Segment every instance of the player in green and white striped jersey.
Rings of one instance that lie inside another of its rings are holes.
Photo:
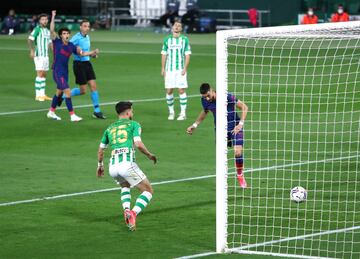
[[[119,119],[108,127],[104,133],[98,151],[98,160],[97,177],[103,176],[104,172],[103,162],[104,150],[109,144],[112,151],[109,166],[109,173],[121,187],[121,200],[124,211],[124,215],[125,221],[131,231],[135,230],[136,216],[147,206],[151,199],[153,194],[153,190],[149,181],[145,175],[135,162],[135,154],[134,145],[152,161],[157,162],[156,156],[148,151],[141,139],[141,128],[140,124],[132,120],[133,115],[132,102],[120,102],[116,104],[116,109]],[[132,210],[130,210],[131,195],[130,194],[130,187],[137,187],[141,192],[136,201]]]
[[[187,99],[186,88],[188,88],[187,77],[187,71],[190,60],[191,50],[188,38],[181,34],[182,30],[182,24],[177,20],[172,27],[172,34],[168,36],[164,39],[162,50],[161,52],[162,56],[162,68],[161,73],[165,80],[166,98],[169,111],[169,120],[174,120],[175,117],[173,89],[178,88],[180,100],[180,104],[181,112],[177,119],[178,120],[185,120],[186,118]]]
[[[36,26],[31,33],[28,38],[28,45],[30,49],[30,58],[34,59],[35,67],[37,74],[35,81],[35,91],[36,95],[35,100],[40,101],[51,100],[53,99],[45,95],[46,81],[46,75],[49,68],[49,45],[51,44],[50,33],[49,29],[47,27],[48,22],[48,18],[47,14],[40,14],[38,20],[39,18],[39,25]],[[35,49],[33,46],[35,42]]]

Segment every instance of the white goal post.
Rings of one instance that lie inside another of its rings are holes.
[[[235,253],[258,254],[302,258],[360,258],[360,197],[358,193],[360,189],[360,130],[360,21],[348,22],[218,31],[216,35],[216,253]],[[229,92],[248,105],[249,111],[244,126],[244,171],[249,187],[243,190],[236,182],[233,149],[227,147],[227,96]],[[296,204],[290,200],[290,189],[299,185],[308,190],[308,199],[304,203]]]

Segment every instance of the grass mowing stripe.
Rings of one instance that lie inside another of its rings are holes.
[[[26,200],[22,200],[10,202],[0,203],[0,207],[3,206],[8,206],[27,203],[38,202],[36,201],[52,200],[56,199],[76,196],[96,193],[107,192],[111,191],[120,190],[120,187],[116,187],[114,188],[103,189],[97,190],[89,191],[74,193],[58,195],[32,199]],[[247,173],[274,169],[283,168],[302,165],[327,162],[330,161],[334,161],[359,157],[359,154],[343,157],[333,158],[321,160],[303,162],[299,163],[295,163],[283,165],[277,165],[268,167],[253,169],[249,169],[244,171],[244,173]],[[189,181],[206,179],[215,177],[217,175],[206,175],[203,176],[187,178],[172,180],[157,182],[151,184],[153,185],[158,185]],[[230,176],[236,173],[229,173]]]
[[[91,194],[95,193],[108,192],[118,190],[120,190],[120,187],[116,187],[112,188],[104,189],[88,191],[74,193],[58,195],[54,196],[49,196],[45,197],[26,200],[15,201],[13,202],[0,203],[0,207],[3,206],[8,206],[20,204],[29,203],[40,201],[51,200],[62,198],[77,196]],[[180,179],[164,181],[152,183],[152,185],[159,185],[166,184],[196,180],[211,178],[215,177],[215,175],[205,175],[207,176],[203,176],[188,178]]]
[[[2,112],[1,111],[0,116],[13,115],[26,113],[43,112],[50,110],[47,108],[45,109],[38,109],[28,110],[18,111]],[[136,103],[149,102],[160,101],[164,101],[167,99],[165,98],[151,98],[149,99],[144,99],[134,100],[130,100],[131,102]],[[93,107],[93,104],[85,104],[87,105],[82,105],[72,106],[75,108],[84,108]],[[115,105],[117,102],[118,101],[114,102],[109,102],[101,103],[101,106]],[[189,98],[199,97],[199,95],[188,95],[188,99]],[[63,110],[68,109],[65,107],[58,107],[57,110]],[[179,99],[179,97],[174,97],[174,99]]]

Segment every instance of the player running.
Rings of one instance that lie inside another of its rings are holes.
[[[35,94],[36,92],[35,100],[38,101],[53,100],[45,94],[46,82],[46,75],[49,68],[49,47],[51,43],[50,36],[50,32],[47,27],[48,21],[48,15],[44,13],[38,16],[39,25],[36,26],[31,33],[28,38],[28,44],[30,51],[30,57],[34,60],[36,73],[37,75],[35,79]],[[35,48],[33,47],[33,43],[35,43]]]
[[[234,96],[228,93],[227,98],[228,105],[227,106],[227,116],[228,126],[227,124],[228,134],[227,138],[228,140],[228,145],[229,147],[233,146],[235,154],[235,164],[237,171],[237,178],[239,183],[242,188],[246,188],[247,184],[243,172],[243,157],[242,153],[243,149],[243,127],[246,117],[248,110],[248,108],[246,104],[239,100]],[[209,111],[213,112],[215,128],[216,126],[216,92],[212,89],[208,83],[204,83],[200,86],[201,100],[203,108],[196,120],[192,125],[187,128],[187,133],[191,135],[198,126],[206,117]],[[235,109],[235,106],[243,111],[240,118]]]
[[[103,164],[104,150],[109,144],[111,149],[111,156],[109,164],[109,173],[113,178],[121,187],[121,200],[124,211],[124,215],[125,221],[130,231],[136,230],[136,217],[148,204],[152,198],[153,192],[152,186],[146,176],[135,162],[135,154],[134,145],[155,164],[157,160],[156,156],[148,151],[141,139],[141,127],[139,123],[132,120],[133,116],[132,102],[118,102],[115,107],[118,115],[118,120],[109,126],[104,133],[98,151],[98,161],[97,176],[101,178],[104,174],[104,168]],[[132,210],[130,210],[131,200],[130,187],[136,187],[141,193],[138,197]]]
[[[70,118],[72,122],[77,122],[82,120],[82,118],[76,115],[74,112],[71,99],[71,94],[70,89],[68,83],[68,63],[69,59],[72,54],[77,54],[83,56],[95,55],[99,52],[97,49],[93,51],[86,52],[82,51],[80,47],[76,47],[73,43],[69,42],[70,30],[66,28],[61,28],[58,33],[59,38],[57,38],[55,30],[55,21],[56,11],[52,11],[52,16],[50,26],[51,38],[53,42],[54,59],[52,68],[53,70],[53,78],[57,85],[57,90],[52,100],[51,106],[47,115],[48,118],[56,120],[61,120],[61,118],[55,114],[56,107],[61,105],[62,98],[63,92],[65,95],[65,102],[67,107],[70,114]]]

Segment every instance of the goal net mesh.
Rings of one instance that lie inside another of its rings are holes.
[[[229,37],[227,41],[227,91],[248,105],[249,110],[244,126],[244,174],[248,184],[248,189],[242,189],[237,182],[234,151],[228,147],[227,163],[228,167],[227,188],[227,243],[228,251],[243,253],[259,252],[263,253],[296,255],[302,257],[360,258],[360,166],[359,161],[360,139],[360,22],[348,27],[300,26],[279,31],[266,30],[241,30],[238,35]],[[290,200],[290,190],[296,186],[302,186],[308,191],[308,197],[305,203],[296,203]]]

